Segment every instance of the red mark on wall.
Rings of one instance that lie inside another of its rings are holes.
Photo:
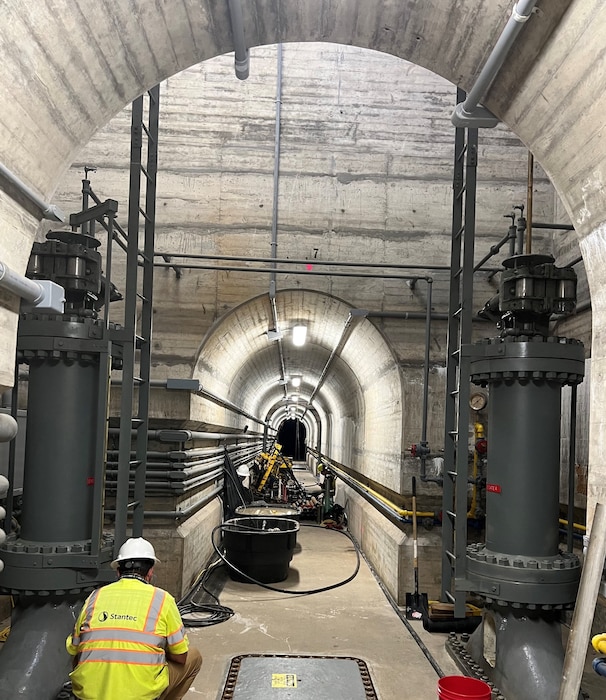
[[[488,492],[497,493],[501,493],[501,486],[497,484],[487,484],[486,487],[486,491]]]

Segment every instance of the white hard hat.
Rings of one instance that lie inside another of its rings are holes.
[[[142,559],[152,560],[157,563],[161,561],[156,558],[154,549],[150,542],[140,537],[127,539],[120,548],[119,552],[116,558],[110,565],[112,569],[117,569],[119,562],[127,560]]]
[[[250,476],[250,468],[246,465],[242,465],[237,468],[237,472],[238,476],[242,477],[246,477]]]

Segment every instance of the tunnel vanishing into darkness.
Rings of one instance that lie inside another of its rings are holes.
[[[290,457],[295,461],[301,461],[305,459],[306,451],[306,429],[304,424],[296,418],[285,420],[281,425],[275,440],[282,445],[282,453],[286,456]]]

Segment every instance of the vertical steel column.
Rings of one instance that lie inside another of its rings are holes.
[[[116,495],[115,547],[116,552],[127,537],[128,511],[133,510],[132,535],[141,535],[143,527],[148,420],[149,380],[150,369],[153,268],[159,101],[159,86],[149,92],[148,127],[144,123],[144,95],[136,99],[132,104],[130,177],[125,305],[123,373],[121,405],[118,469]],[[141,175],[146,177],[145,210],[141,208]],[[143,133],[147,136],[147,168],[142,166]],[[141,215],[144,221],[144,251],[139,250]],[[142,304],[140,334],[137,333],[137,300]],[[138,413],[133,416],[134,390],[135,383],[138,387]],[[134,477],[133,501],[128,503],[131,469]],[[131,459],[131,430],[135,430],[135,459]],[[139,267],[141,257],[143,270],[142,293],[139,293]],[[136,350],[140,350],[139,363],[140,376],[135,376]]]
[[[144,239],[142,269],[141,320],[139,347],[139,375],[141,380],[139,385],[137,418],[142,422],[137,431],[135,455],[136,463],[141,466],[137,468],[134,489],[134,501],[140,505],[136,506],[133,515],[133,526],[132,531],[134,536],[141,536],[143,529],[145,489],[145,463],[147,451],[147,436],[149,425],[149,406],[151,363],[152,309],[155,237],[156,194],[158,150],[160,86],[157,85],[148,91],[148,126],[143,128],[147,136],[147,161],[146,168],[141,170],[146,179],[146,188],[144,222]]]
[[[442,599],[453,602],[455,617],[465,617],[465,591],[459,588],[464,583],[466,567],[468,454],[469,394],[470,358],[462,353],[462,347],[471,343],[472,319],[476,182],[477,178],[477,129],[469,129],[465,138],[465,129],[457,128],[455,134],[452,234],[447,361],[443,498],[442,581]],[[463,102],[465,94],[460,88],[457,92],[457,102]]]

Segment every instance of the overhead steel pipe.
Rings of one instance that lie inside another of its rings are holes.
[[[457,105],[451,119],[454,126],[469,128],[493,128],[499,123],[499,119],[487,109],[479,104],[480,100],[485,96],[497,75],[522,28],[531,16],[537,0],[518,0],[512,10],[512,14],[480,73],[474,85],[468,94],[465,100]]]

